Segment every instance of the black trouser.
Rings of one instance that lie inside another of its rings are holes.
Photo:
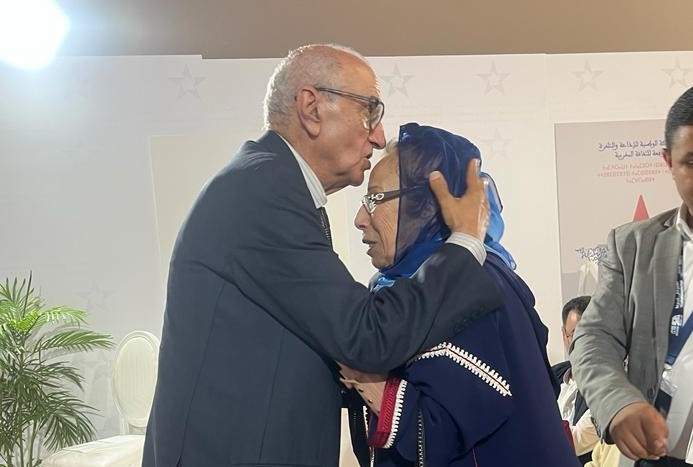
[[[635,463],[635,467],[693,467],[693,464],[688,464],[683,460],[669,457],[665,456],[656,461],[648,460],[640,460]]]

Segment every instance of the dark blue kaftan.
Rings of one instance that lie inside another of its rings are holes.
[[[580,467],[562,424],[545,349],[549,333],[534,309],[534,297],[524,281],[493,253],[489,253],[484,268],[495,280],[504,298],[504,306],[482,317],[448,341],[415,357],[406,367],[396,370],[388,381],[379,418],[372,417],[369,426],[369,443],[375,447],[375,467],[401,467],[415,465],[417,457],[418,413],[422,414],[425,442],[425,466],[433,467]]]

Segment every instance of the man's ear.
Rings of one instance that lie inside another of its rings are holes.
[[[668,168],[671,170],[672,166],[672,160],[671,155],[669,149],[663,147],[662,152],[662,156]]]
[[[315,137],[320,133],[321,117],[319,110],[319,93],[313,86],[305,86],[298,91],[296,98],[296,102],[297,114],[301,125],[311,137]]]

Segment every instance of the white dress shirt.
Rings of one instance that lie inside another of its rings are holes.
[[[575,402],[578,389],[575,381],[572,377],[572,373],[569,369],[566,373],[562,382],[559,396],[557,400],[562,419],[569,422],[576,455],[580,456],[593,450],[598,443],[600,438],[592,421],[591,413],[589,409],[580,417],[574,426],[572,423],[575,411]]]
[[[672,398],[670,407],[667,417],[667,424],[669,429],[668,448],[668,455],[681,459],[685,459],[687,463],[693,463],[693,336],[687,340],[670,371],[669,380],[676,386],[676,391]],[[693,235],[690,228],[684,219],[687,209],[684,204],[679,210],[676,226],[682,234],[683,242],[683,265],[684,323],[692,315],[693,307]]]

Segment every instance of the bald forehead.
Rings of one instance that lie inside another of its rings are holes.
[[[313,70],[332,75],[333,85],[343,87],[351,87],[353,92],[358,88],[367,88],[372,93],[377,90],[376,75],[368,63],[360,56],[345,50],[324,45],[317,45],[304,48],[294,56],[294,69],[299,72]]]
[[[332,47],[321,45],[304,48],[296,57],[299,61],[304,60],[311,60],[330,59],[338,61],[342,66],[355,67],[364,67],[370,69],[370,66],[360,57],[347,51]]]
[[[340,80],[343,86],[349,88],[353,91],[359,93],[367,93],[370,95],[377,95],[378,88],[376,76],[374,71],[369,64],[360,57],[345,51],[335,49],[331,49],[334,58],[338,60],[342,67]]]

